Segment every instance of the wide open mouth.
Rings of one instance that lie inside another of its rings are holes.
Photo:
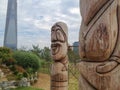
[[[60,44],[56,43],[55,44],[51,44],[52,54],[53,55],[57,54],[59,52],[60,48]]]

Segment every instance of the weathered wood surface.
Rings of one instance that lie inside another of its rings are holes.
[[[120,65],[118,66],[113,70],[112,70],[109,72],[102,74],[101,74],[96,71],[96,67],[101,64],[103,63],[98,63],[86,62],[82,62],[80,63],[79,64],[79,68],[81,68],[80,71],[81,74],[79,80],[79,87],[80,89],[78,90],[120,90],[120,84],[119,86],[120,80]],[[108,61],[107,63],[109,63]]]
[[[93,61],[94,60],[104,61],[104,60],[108,59],[113,51],[114,48],[117,40],[118,32],[118,28],[117,13],[116,14],[117,8],[117,4],[118,3],[114,2],[108,7],[110,8],[106,8],[108,9],[104,11],[104,14],[102,11],[100,14],[100,17],[94,21],[93,20],[94,24],[86,26],[86,31],[83,26],[83,30],[81,27],[80,40],[82,39],[86,39],[82,41],[85,41],[80,43],[83,44],[85,44],[80,46],[80,54],[85,53],[85,56],[80,55],[82,56],[80,57],[84,57],[88,58]],[[101,14],[102,13],[102,16]]]
[[[80,74],[81,72],[79,83],[80,81],[80,89],[78,90],[120,90],[120,84],[119,86],[120,78],[120,65],[119,67],[120,59],[120,0],[80,0],[80,5],[82,18],[83,20],[82,21],[79,38],[80,44],[79,50],[80,56],[82,59],[78,66],[79,66]]]
[[[51,71],[51,90],[68,90],[68,58],[67,54],[68,46],[68,42],[67,38],[68,36],[68,32],[67,25],[65,23],[61,22],[56,22],[58,23],[55,23],[51,29],[51,45],[52,57],[54,61],[54,64],[52,64]]]
[[[97,12],[102,8],[105,3],[106,5],[106,2],[110,1],[108,0],[81,0],[80,2],[80,6],[81,14],[83,18],[85,24],[87,25],[92,19]]]

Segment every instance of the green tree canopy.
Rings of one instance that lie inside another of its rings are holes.
[[[13,56],[16,60],[17,65],[21,66],[26,70],[31,70],[31,72],[36,72],[39,68],[40,64],[40,60],[39,57],[31,52],[21,51],[15,51]]]

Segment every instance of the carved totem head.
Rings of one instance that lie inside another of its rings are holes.
[[[64,59],[67,55],[68,41],[67,42],[68,29],[66,24],[62,22],[59,22],[55,23],[51,29],[51,46],[52,56],[53,60],[58,61]]]

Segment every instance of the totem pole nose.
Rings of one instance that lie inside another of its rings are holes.
[[[51,41],[53,42],[57,41],[57,35],[55,31],[53,31],[51,35]]]

